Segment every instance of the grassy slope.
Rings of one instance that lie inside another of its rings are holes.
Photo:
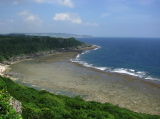
[[[16,112],[9,104],[10,102],[9,101],[10,97],[11,97],[9,92],[7,90],[7,86],[5,82],[1,79],[1,76],[0,79],[0,119],[21,119],[22,118],[21,115],[20,115],[17,113]]]
[[[98,102],[90,101],[89,102],[85,101],[81,98],[78,96],[74,98],[72,98],[65,96],[52,94],[46,91],[38,91],[34,89],[20,85],[7,78],[1,77],[0,78],[0,85],[1,89],[6,86],[6,90],[15,98],[21,102],[23,106],[22,111],[23,109],[22,117],[25,119],[65,119],[69,118],[72,119],[93,119],[91,118],[100,119],[160,119],[160,116],[149,115],[147,114],[136,113],[123,108],[118,107],[108,103],[102,104]],[[3,106],[4,110],[7,108]]]

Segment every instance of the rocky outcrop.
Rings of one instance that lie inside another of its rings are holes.
[[[29,59],[41,56],[44,56],[56,53],[57,52],[83,52],[85,50],[89,50],[97,48],[97,46],[89,44],[86,44],[81,46],[69,48],[60,48],[55,50],[43,51],[35,52],[37,53],[23,54],[21,55],[16,57],[12,57],[7,60],[2,62],[3,65],[10,65],[14,62],[19,61],[25,59]]]
[[[17,99],[16,101],[12,96],[9,101],[10,101],[10,105],[14,108],[17,113],[21,114],[22,112],[22,106],[21,101],[20,103]]]

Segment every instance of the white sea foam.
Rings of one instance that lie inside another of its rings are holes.
[[[145,79],[157,81],[160,81],[160,79],[151,77],[152,76],[149,76],[145,78]]]
[[[90,50],[86,50],[88,51],[84,51],[83,53],[80,54],[85,54],[90,52]]]
[[[152,80],[154,79],[150,76],[146,77],[146,79]]]
[[[137,71],[133,69],[118,68],[101,67],[95,66],[92,64],[86,63],[88,62],[81,61],[80,56],[81,55],[85,54],[90,52],[91,51],[86,51],[81,54],[78,54],[75,59],[72,59],[69,61],[78,63],[86,67],[94,68],[101,71],[112,72],[116,73],[125,74],[137,77],[146,79],[151,80],[153,80],[160,81],[160,79],[154,78],[150,76],[147,76],[147,72],[143,71]],[[100,48],[102,48],[97,46],[98,48],[94,49],[95,50],[99,49]]]
[[[80,55],[79,53],[76,57],[77,60],[80,56]]]
[[[138,72],[133,69],[117,68],[115,69],[113,69],[112,72],[120,73],[123,74],[127,74],[132,76],[136,76],[141,78],[145,77],[146,73],[141,71],[138,71]]]
[[[92,50],[97,50],[101,48],[100,46],[94,45],[98,48],[96,48]]]
[[[99,67],[95,66],[92,64],[87,63],[83,61],[77,60],[71,60],[71,62],[75,62],[80,64],[86,67],[94,68],[101,71],[112,72],[116,73],[125,74],[137,77],[146,79],[151,80],[153,80],[160,81],[160,80],[156,78],[152,78],[151,76],[147,76],[146,72],[142,71],[136,71],[133,69],[118,68],[113,69],[108,67]]]

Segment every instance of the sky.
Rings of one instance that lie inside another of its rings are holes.
[[[0,0],[0,34],[13,33],[69,33],[81,35],[90,35],[100,37],[160,37],[160,0]]]

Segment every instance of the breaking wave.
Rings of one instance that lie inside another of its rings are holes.
[[[119,68],[102,67],[94,66],[94,64],[90,64],[86,62],[81,60],[80,57],[82,55],[90,52],[90,50],[88,51],[86,51],[82,53],[77,55],[76,58],[72,59],[69,60],[72,62],[74,62],[82,65],[86,67],[92,68],[102,71],[115,73],[126,74],[128,75],[137,77],[146,79],[151,80],[153,80],[160,81],[160,79],[154,78],[150,76],[146,75],[148,74],[148,72],[142,71],[137,71],[133,69]],[[97,47],[97,48],[93,50],[96,50],[102,47],[98,46]]]

